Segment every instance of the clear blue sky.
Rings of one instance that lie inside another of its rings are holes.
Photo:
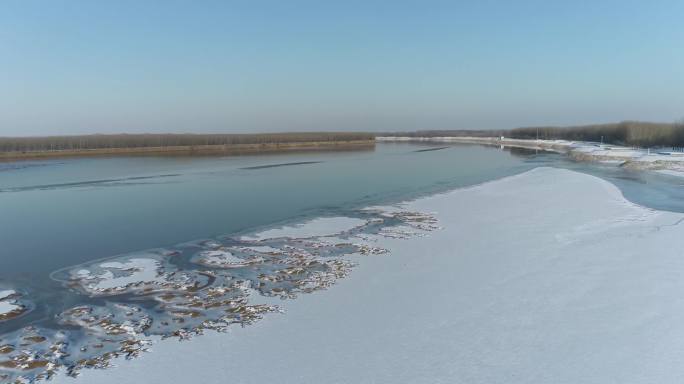
[[[496,128],[543,124],[559,125],[626,120],[672,121],[684,117],[684,1],[370,1],[124,1],[7,0],[0,3],[0,135],[33,135],[123,132],[253,132],[295,130],[388,130]]]

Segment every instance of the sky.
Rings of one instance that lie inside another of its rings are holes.
[[[530,0],[508,1],[355,1],[247,1],[127,1],[7,0],[0,2],[0,136],[141,132],[259,132],[328,130],[393,131],[428,129],[494,129],[536,125],[566,125],[634,120],[670,122],[684,118],[684,1],[578,1]]]

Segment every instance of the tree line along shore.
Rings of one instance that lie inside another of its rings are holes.
[[[434,137],[498,137],[502,136],[513,139],[525,139],[562,140],[596,142],[634,147],[669,147],[680,148],[684,147],[684,121],[673,123],[657,123],[633,121],[626,121],[617,123],[601,124],[561,127],[548,126],[532,127],[524,127],[505,130],[430,130],[410,132],[388,132],[378,136]]]
[[[329,150],[367,148],[374,145],[374,135],[366,133],[352,132],[310,132],[302,133],[247,134],[126,134],[36,137],[0,137],[0,159],[7,160],[29,158],[42,158],[99,155],[138,154],[220,154],[308,150]]]
[[[551,126],[525,127],[503,130],[421,130],[410,132],[384,132],[380,133],[358,132],[317,132],[250,134],[104,134],[72,136],[26,137],[0,137],[0,160],[100,155],[153,154],[166,154],[173,155],[251,153],[258,152],[312,150],[340,150],[368,148],[374,145],[376,136],[431,137],[504,137],[514,139],[530,139],[584,141],[635,147],[668,147],[684,149],[684,120],[676,123],[660,123],[629,121],[615,123],[560,127]]]

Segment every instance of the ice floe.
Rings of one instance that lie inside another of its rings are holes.
[[[161,264],[158,260],[141,256],[140,257],[131,258],[124,261],[113,261],[102,263],[94,266],[93,270],[83,269],[79,269],[72,274],[79,282],[82,288],[90,293],[110,294],[125,290],[130,286],[136,284],[144,284],[159,281]]]
[[[9,314],[13,312],[17,311],[21,309],[21,306],[18,305],[7,301],[0,301],[0,316],[8,315]]]
[[[16,294],[16,291],[12,290],[4,290],[0,291],[0,300],[3,300],[7,298]]]
[[[331,235],[347,231],[366,224],[365,220],[347,217],[326,217],[322,218],[317,218],[297,225],[287,226],[267,230],[251,235],[242,237],[243,240],[261,240],[279,238],[307,238]]]
[[[2,290],[0,293],[0,321],[8,320],[19,316],[26,312],[27,307],[18,300],[21,295],[14,290]]]
[[[273,254],[278,254],[283,252],[280,249],[269,246],[249,246],[245,247],[242,247],[243,250],[252,251],[260,253]]]
[[[357,217],[333,217],[312,219],[301,224],[272,229],[238,238],[225,237],[179,244],[172,249],[150,250],[87,263],[53,273],[53,278],[81,294],[94,299],[105,297],[104,301],[88,301],[65,309],[55,317],[56,325],[49,329],[26,327],[0,337],[0,380],[30,382],[51,377],[61,368],[70,376],[79,375],[83,368],[106,368],[117,357],[133,358],[146,351],[155,339],[172,337],[185,340],[209,330],[223,332],[233,325],[249,325],[269,313],[281,311],[271,299],[292,299],[299,295],[326,289],[348,274],[355,265],[347,256],[383,254],[389,251],[374,243],[380,238],[390,238],[401,232],[403,238],[420,235],[438,228],[433,216],[393,208],[388,212],[377,207],[373,210],[361,210]],[[1,291],[0,309],[14,310],[20,306],[13,291]]]
[[[198,253],[192,260],[193,262],[212,267],[221,267],[225,268],[246,266],[251,263],[259,262],[264,260],[258,257],[253,257],[246,259],[236,257],[231,251],[220,249],[215,250],[209,250]]]

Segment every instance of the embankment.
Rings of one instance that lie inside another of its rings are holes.
[[[226,144],[218,145],[191,145],[113,148],[54,150],[30,151],[16,151],[0,152],[0,161],[7,161],[31,159],[45,159],[75,157],[98,156],[137,155],[172,156],[217,155],[232,155],[285,152],[310,151],[366,150],[374,148],[375,142],[372,138],[362,140],[324,141],[291,142],[283,143]]]

